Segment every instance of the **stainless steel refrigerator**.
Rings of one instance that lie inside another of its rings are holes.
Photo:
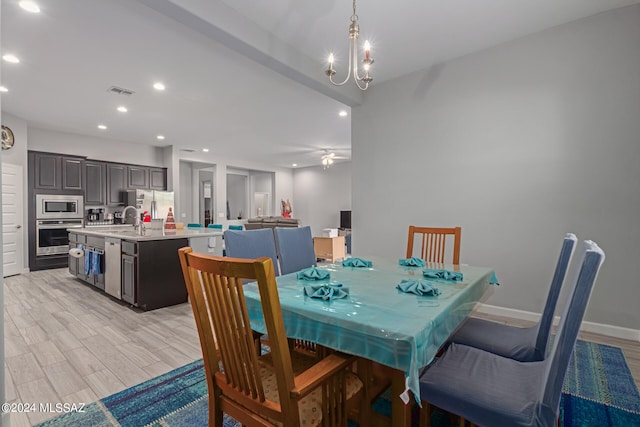
[[[172,192],[152,190],[136,189],[137,190],[130,190],[126,192],[125,203],[132,206],[136,207],[138,216],[146,211],[150,215],[152,219],[166,219],[169,209],[174,207],[174,193]],[[132,220],[128,220],[128,218],[123,218],[123,221],[127,223],[132,223]],[[129,214],[127,217],[132,218]],[[130,209],[127,214],[131,211]]]

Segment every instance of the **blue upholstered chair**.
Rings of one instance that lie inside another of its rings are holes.
[[[280,262],[281,274],[286,274],[299,271],[303,269],[316,265],[316,260],[312,235],[310,226],[295,228],[283,228],[277,227],[273,229],[275,237],[277,251]]]
[[[473,424],[485,426],[535,426],[548,427],[557,426],[560,400],[563,384],[582,320],[584,316],[598,272],[605,257],[604,253],[594,242],[586,241],[581,252],[579,267],[569,289],[555,340],[549,356],[542,361],[522,362],[453,342],[439,359],[424,370],[420,378],[420,391],[423,407],[421,414],[421,427],[428,426],[431,404],[460,416]]]
[[[187,228],[202,228],[203,226],[202,224],[196,223],[188,223],[187,226]]]
[[[543,313],[539,323],[531,327],[523,328],[489,321],[477,318],[469,317],[449,340],[453,342],[481,349],[506,357],[521,361],[539,361],[545,358],[552,323],[558,299],[575,246],[577,239],[574,234],[568,233],[565,237],[550,287]]]
[[[219,230],[222,230],[222,224],[208,224],[207,228]]]
[[[224,231],[224,235],[226,254],[229,257],[237,258],[256,259],[262,257],[269,257],[272,259],[276,276],[280,276],[278,265],[277,253],[272,229],[243,230],[230,230]]]
[[[243,226],[241,225],[229,225],[228,229],[230,230],[234,230],[238,231],[243,230]]]

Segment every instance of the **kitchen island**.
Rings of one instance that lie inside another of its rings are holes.
[[[153,229],[147,228],[141,232],[133,227],[90,227],[69,229],[69,272],[77,278],[101,290],[115,298],[126,302],[143,310],[150,310],[182,303],[187,301],[187,294],[177,253],[179,248],[190,246],[196,251],[217,255],[222,255],[222,232],[206,228],[173,230]]]

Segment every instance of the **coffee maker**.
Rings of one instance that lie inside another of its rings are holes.
[[[87,220],[91,222],[104,221],[104,209],[102,208],[90,208],[89,210],[88,208]]]

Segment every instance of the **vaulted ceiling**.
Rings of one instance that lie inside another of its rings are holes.
[[[19,8],[17,0],[4,0],[1,13],[2,54],[12,53],[21,59],[19,64],[2,62],[2,83],[9,91],[2,94],[2,110],[27,120],[30,126],[150,145],[174,145],[195,150],[210,149],[208,156],[223,156],[282,167],[318,165],[324,148],[336,151],[339,156],[350,157],[350,116],[340,117],[338,113],[362,102],[364,94],[350,84],[339,88],[328,85],[323,71],[329,51],[335,53],[337,72],[346,72],[347,30],[352,10],[352,1],[236,0],[36,0],[42,11],[34,15]],[[357,5],[362,40],[369,39],[372,46],[374,84],[548,28],[610,9],[640,2],[636,0],[410,0],[402,1],[360,0]],[[113,85],[134,91],[133,96],[117,95],[106,90]],[[161,93],[151,86],[159,80],[167,87]],[[120,104],[129,108],[126,114],[115,110]],[[97,129],[98,123],[108,126],[106,130]]]

